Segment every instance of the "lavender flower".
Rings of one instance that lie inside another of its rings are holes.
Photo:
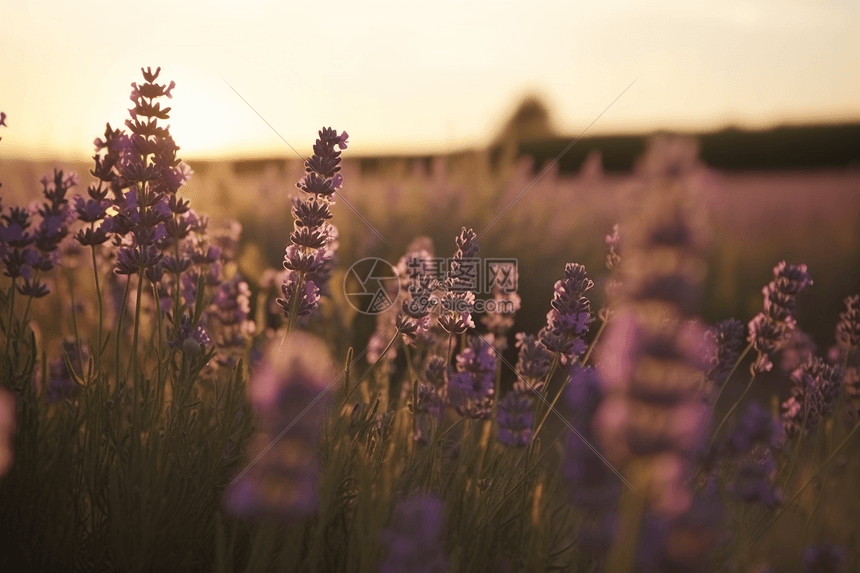
[[[612,270],[618,267],[621,261],[620,250],[621,238],[619,230],[619,226],[617,223],[613,225],[612,234],[605,236],[605,242],[609,250],[609,251],[606,257],[606,266],[608,270]]]
[[[516,392],[510,392],[497,403],[497,429],[499,441],[506,447],[525,447],[531,442],[532,434],[532,427],[534,416],[534,399],[527,395]]]
[[[855,295],[846,298],[844,302],[846,310],[840,313],[839,317],[840,319],[836,327],[836,339],[839,345],[846,350],[860,348],[860,295]]]
[[[80,377],[85,376],[84,366],[80,361],[74,340],[68,338],[62,342],[61,355],[50,362],[48,366],[48,373],[47,386],[45,390],[45,403],[52,404],[64,400],[71,400],[76,396],[80,389],[74,378],[75,374]],[[85,363],[89,358],[89,349],[86,344],[82,344],[80,357]],[[72,371],[70,371],[63,355],[68,356]]]
[[[792,372],[814,357],[817,353],[817,346],[809,335],[799,329],[796,328],[790,331],[783,344],[779,353],[779,367],[781,371],[788,373]]]
[[[515,368],[517,375],[517,379],[514,383],[514,391],[525,394],[542,391],[544,384],[544,379],[550,370],[552,359],[552,355],[540,341],[533,335],[527,335],[523,333],[517,333],[515,346],[518,350],[518,360]]]
[[[16,411],[15,400],[12,394],[0,388],[0,479],[9,471],[12,464],[13,458],[13,443]],[[0,119],[0,123],[5,117],[5,113]]]
[[[341,150],[347,149],[347,132],[339,134],[331,128],[322,128],[313,147],[314,155],[305,161],[305,176],[295,185],[310,197],[303,199],[295,199],[292,211],[295,220],[283,264],[284,268],[289,271],[281,288],[282,296],[277,301],[285,317],[292,321],[295,317],[306,318],[317,309],[322,295],[327,295],[327,286],[335,261],[338,233],[336,227],[326,222],[330,219],[334,193],[342,187],[343,177],[339,174]]]
[[[711,412],[703,397],[703,375],[710,365],[706,357],[713,355],[704,327],[693,318],[705,267],[704,262],[707,235],[702,226],[699,204],[680,180],[661,172],[651,183],[650,192],[644,196],[636,217],[626,223],[625,254],[619,270],[624,289],[618,299],[619,309],[609,322],[604,340],[598,350],[598,362],[603,398],[594,419],[593,430],[609,461],[622,471],[627,470],[634,486],[646,492],[648,511],[670,524],[689,511],[694,498],[689,482],[693,461],[703,444]]]
[[[707,335],[710,341],[710,346],[715,352],[710,358],[710,366],[707,373],[707,378],[717,386],[722,385],[741,353],[744,341],[745,328],[742,322],[736,319],[727,319],[709,329]]]
[[[452,334],[461,334],[469,328],[475,327],[471,314],[475,299],[474,291],[479,287],[476,283],[477,279],[478,262],[475,256],[479,249],[476,233],[471,229],[463,227],[460,234],[456,239],[457,248],[451,262],[451,267],[448,272],[444,284],[446,291],[441,302],[441,313],[439,319],[439,325],[446,331]]]
[[[461,416],[479,419],[485,419],[489,417],[491,411],[494,392],[494,376],[496,364],[496,355],[492,346],[480,337],[474,336],[468,338],[467,345],[456,358],[457,365],[455,371],[449,373],[448,390],[448,397],[451,404]]]
[[[45,175],[41,180],[45,202],[32,205],[29,209],[18,207],[11,207],[8,215],[4,214],[0,218],[0,257],[3,262],[5,275],[14,279],[22,277],[23,281],[15,284],[16,289],[24,296],[39,298],[50,293],[47,284],[39,281],[39,273],[50,271],[59,261],[59,251],[60,245],[69,232],[69,224],[74,220],[74,214],[69,207],[66,195],[70,188],[77,184],[77,177],[74,173],[66,175],[61,171],[55,170],[52,179]],[[33,228],[35,214],[39,216],[38,224]]]
[[[255,413],[258,430],[250,444],[249,455],[255,461],[232,488],[227,491],[225,502],[228,509],[233,514],[250,517],[273,515],[285,518],[302,517],[315,513],[317,505],[316,485],[319,466],[316,450],[322,412],[328,401],[328,387],[336,378],[326,345],[320,340],[302,332],[289,333],[284,343],[282,352],[275,343],[269,348],[263,362],[255,372],[250,384],[251,403]],[[279,434],[288,426],[290,430],[279,439]],[[311,411],[303,412],[308,405],[313,405]]]
[[[395,511],[391,526],[380,535],[382,543],[387,547],[386,555],[379,568],[379,573],[442,573],[448,570],[448,561],[444,549],[444,504],[437,496],[430,494],[415,494],[399,504]]]
[[[562,364],[570,364],[588,349],[583,339],[588,330],[591,320],[591,302],[583,295],[595,284],[587,277],[584,265],[569,262],[565,268],[565,278],[555,283],[552,308],[547,315],[547,325],[538,333],[538,338],[545,347],[552,352],[559,353]]]
[[[215,322],[219,323],[215,337],[215,343],[219,351],[216,357],[216,362],[222,367],[231,367],[236,363],[242,351],[255,331],[255,324],[250,315],[250,299],[251,293],[248,285],[240,275],[236,274],[230,279],[221,283],[216,290],[206,317],[206,321],[210,326],[210,330],[215,330]]]
[[[773,452],[782,447],[784,440],[782,425],[768,410],[753,402],[749,402],[726,443],[726,458],[735,464],[737,470],[730,484],[730,491],[739,499],[748,504],[761,503],[772,508],[780,503],[780,495],[773,484],[777,467]]]
[[[789,265],[782,261],[774,269],[774,279],[763,288],[764,302],[764,310],[753,318],[749,325],[749,338],[758,352],[758,358],[751,367],[754,373],[770,371],[773,365],[772,361],[775,353],[785,345],[790,331],[796,327],[796,296],[807,289],[813,284],[806,265]]]
[[[783,412],[782,416],[784,429],[787,436],[791,437],[807,432],[815,427],[819,421],[831,414],[839,392],[842,375],[840,367],[828,365],[821,359],[816,357],[794,371],[791,376],[792,382],[791,397],[782,404]]]

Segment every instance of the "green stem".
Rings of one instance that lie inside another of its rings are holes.
[[[354,384],[345,398],[344,405],[348,403],[350,397],[361,384],[361,383],[374,369],[380,362],[396,341],[401,332],[398,330],[384,349],[379,356],[358,381]]]
[[[97,344],[95,350],[95,360],[96,372],[100,372],[100,365],[102,350],[103,309],[103,303],[100,286],[99,275],[97,268],[96,253],[96,246],[91,244],[91,249],[93,269],[98,306],[98,329]]]
[[[130,286],[130,276],[127,275],[126,284],[121,304],[117,314],[117,325],[115,331],[114,359],[115,363],[115,383],[118,387],[120,383],[120,371],[119,348],[120,340],[122,337],[122,327],[123,317],[125,313]]]
[[[21,323],[23,327],[26,324],[29,313],[30,308],[33,297],[29,295]],[[34,272],[33,279],[33,284],[37,283],[39,276],[40,272],[38,269]]]
[[[6,328],[6,344],[5,355],[6,363],[8,366],[10,359],[9,355],[10,353],[10,347],[12,335],[14,314],[14,308],[16,288],[16,277],[12,277],[12,284],[10,289],[10,293],[8,301],[9,307]],[[13,372],[11,366],[9,366],[9,373]]]
[[[135,443],[139,436],[139,385],[138,350],[138,344],[142,295],[144,276],[144,270],[142,266],[138,271],[137,297],[135,308],[135,319],[132,346],[132,355],[131,359],[132,367],[132,375],[134,382],[133,429],[133,438],[132,443]]]
[[[743,351],[737,360],[726,378],[723,382],[711,405],[713,410],[719,400],[729,381],[734,374],[745,357],[753,347],[753,343],[750,342]]]
[[[756,375],[752,374],[748,383],[742,394],[734,403],[728,412],[724,416],[711,437],[710,445],[712,446],[718,434],[741,403],[749,391],[755,379]]]
[[[788,502],[784,504],[770,522],[747,543],[747,549],[756,543],[797,500],[805,489],[812,483],[817,480],[824,470],[831,462],[839,452],[844,447],[848,444],[860,427],[860,422],[857,422],[851,430],[835,449],[831,453],[826,459],[817,473],[809,478]]]
[[[607,311],[607,319],[601,322],[601,324],[595,336],[586,352],[581,361],[581,364],[584,366],[588,361],[596,345],[605,329],[607,325],[610,314]]]

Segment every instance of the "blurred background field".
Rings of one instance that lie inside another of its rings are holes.
[[[637,162],[647,144],[649,133],[581,139],[556,162],[557,155],[575,138],[560,138],[547,127],[547,110],[541,102],[530,98],[519,107],[487,147],[446,154],[354,156],[349,149],[344,156],[345,189],[333,212],[340,232],[339,267],[342,271],[361,258],[375,256],[396,263],[414,238],[424,235],[433,239],[437,256],[448,257],[454,252],[453,238],[464,225],[482,233],[480,256],[517,258],[519,266],[519,291],[524,302],[514,331],[536,332],[542,325],[554,284],[568,261],[584,263],[600,286],[606,276],[604,239],[639,186]],[[764,132],[726,131],[689,137],[689,157],[697,157],[693,178],[701,200],[707,204],[713,236],[709,275],[702,301],[702,316],[711,323],[732,316],[747,322],[761,306],[761,291],[777,261],[808,264],[816,283],[800,302],[800,325],[822,349],[832,344],[833,327],[845,297],[860,290],[860,124],[780,128]],[[301,159],[295,156],[228,160],[185,159],[195,173],[183,192],[194,208],[216,220],[234,218],[243,225],[240,271],[253,286],[268,268],[279,268],[291,229],[290,200],[302,171]],[[56,166],[81,174],[80,193],[89,179],[90,163],[12,158],[0,162],[3,193],[11,199],[34,200],[40,195],[39,178]],[[603,294],[599,287],[594,293],[598,308]],[[356,320],[371,323],[371,318],[358,316]]]

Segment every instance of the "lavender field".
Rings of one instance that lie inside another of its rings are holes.
[[[5,158],[0,140],[0,326],[0,563],[3,571],[636,572],[860,572],[860,459],[860,168],[722,172],[702,162],[694,138],[655,134],[630,173],[604,172],[595,154],[574,174],[514,153],[479,150],[423,159],[392,159],[369,166],[353,157],[346,125],[307,134],[312,156],[280,160],[184,161],[168,127],[173,82],[146,68],[132,86],[130,118],[95,136],[93,160],[85,164]],[[15,118],[1,114],[0,137],[15,128]]]

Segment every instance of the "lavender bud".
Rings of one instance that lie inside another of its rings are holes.
[[[513,448],[526,446],[531,442],[534,413],[534,400],[527,395],[515,392],[511,392],[498,402],[497,409],[497,423],[498,439],[504,446]]]

